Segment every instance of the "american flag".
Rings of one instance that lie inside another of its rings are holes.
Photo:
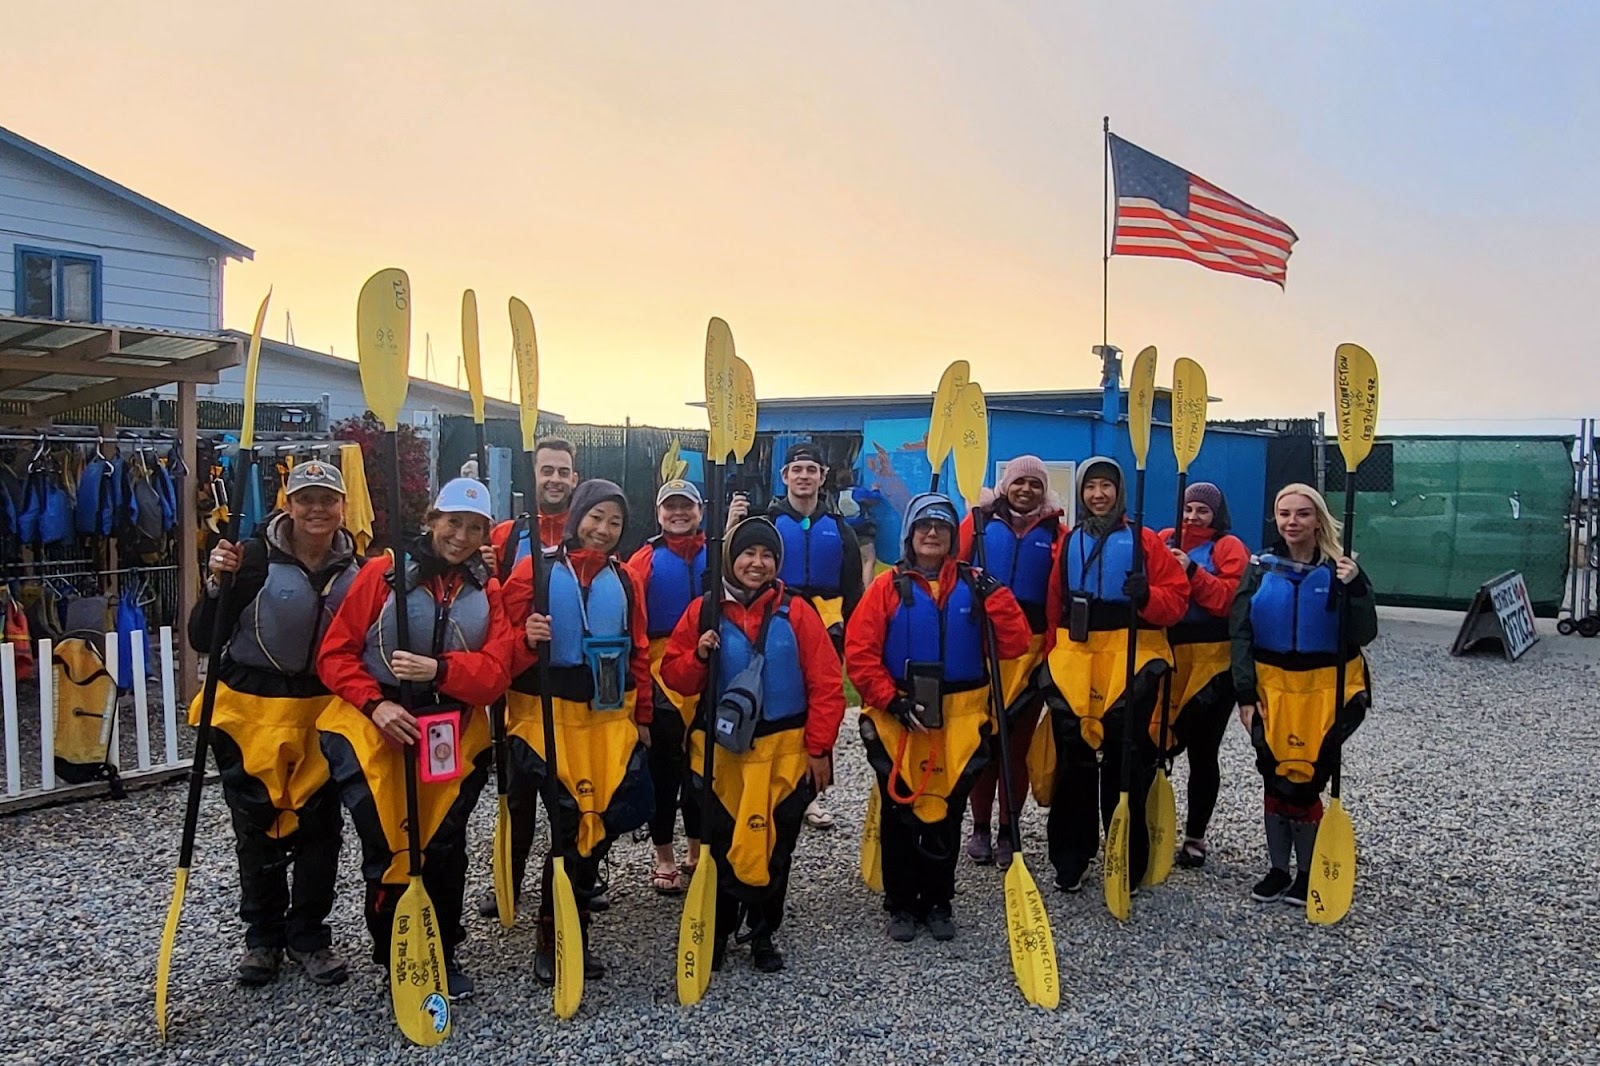
[[[1115,227],[1111,254],[1185,259],[1214,270],[1234,273],[1284,285],[1288,258],[1298,237],[1288,225],[1185,170],[1113,134],[1108,134],[1116,197]]]

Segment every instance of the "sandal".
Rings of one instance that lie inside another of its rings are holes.
[[[684,891],[684,887],[680,870],[676,868],[669,871],[657,868],[652,870],[649,879],[650,887],[659,894],[670,896],[680,894]]]
[[[1207,853],[1207,846],[1204,840],[1189,838],[1184,841],[1176,856],[1177,865],[1184,868],[1202,868],[1205,864]]]
[[[678,871],[682,880],[687,882],[692,880],[698,865],[698,861],[694,862],[687,862],[679,863]]]

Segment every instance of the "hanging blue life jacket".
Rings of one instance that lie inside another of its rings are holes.
[[[125,590],[119,599],[116,610],[117,671],[115,681],[120,692],[131,691],[134,683],[133,660],[133,649],[135,640],[142,646],[145,677],[149,676],[151,663],[149,642],[145,612],[135,598],[131,590]]]
[[[549,615],[552,621],[551,667],[574,667],[586,665],[583,643],[584,637],[617,637],[628,634],[629,607],[627,591],[615,564],[608,563],[593,579],[587,590],[582,589],[570,565],[557,561],[551,568],[549,580]]]
[[[75,531],[73,500],[57,475],[43,474],[39,482],[39,508],[36,533],[37,542],[45,546],[50,546],[70,542]]]
[[[1127,525],[1110,532],[1102,544],[1080,527],[1072,532],[1063,546],[1062,563],[1065,590],[1085,592],[1094,600],[1106,603],[1123,604],[1128,602],[1121,589],[1133,568],[1134,558],[1133,532]]]
[[[159,499],[162,515],[163,531],[170,533],[175,529],[178,515],[176,488],[172,476],[165,463],[155,462],[151,472],[151,481]]]
[[[770,515],[783,541],[783,562],[779,577],[790,590],[805,597],[833,597],[840,594],[844,549],[839,516],[819,512],[807,519],[798,520],[785,511]]]
[[[768,625],[763,648],[761,719],[765,721],[781,721],[804,715],[807,708],[805,681],[800,661],[797,642],[790,620],[788,603],[778,609]],[[749,664],[755,649],[741,626],[723,616],[720,626],[719,676],[721,680],[721,691],[728,691],[734,680]]]
[[[924,586],[903,571],[896,575],[896,585],[900,595],[900,604],[889,620],[883,655],[884,666],[898,683],[906,681],[906,663],[943,662],[943,680],[946,685],[964,686],[982,682],[987,678],[981,613],[977,605],[969,569],[958,563],[955,587],[951,589],[942,611]]]
[[[110,536],[116,530],[116,517],[124,503],[124,463],[120,456],[109,460],[97,454],[85,464],[77,486],[76,509],[76,531],[83,536]]]
[[[986,524],[984,540],[986,569],[1008,587],[1019,602],[1040,605],[1046,604],[1054,544],[1054,531],[1051,525],[1041,522],[1019,537],[1005,521],[991,517]]]
[[[1251,597],[1250,614],[1254,645],[1259,649],[1277,654],[1337,655],[1339,642],[1337,603],[1334,592],[1336,579],[1331,564],[1305,567],[1269,554],[1259,557],[1258,563],[1263,569],[1262,581]]]
[[[707,565],[707,549],[702,545],[691,563],[666,545],[665,537],[656,539],[653,549],[651,575],[646,591],[647,625],[648,636],[655,638],[670,635],[690,604],[704,594],[704,577]]]

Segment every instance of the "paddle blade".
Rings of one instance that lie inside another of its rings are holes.
[[[724,320],[713,316],[708,323],[704,361],[705,401],[709,424],[709,434],[706,458],[712,464],[721,466],[733,444],[732,421],[735,387],[733,361],[735,357],[734,343],[730,328]]]
[[[1353,825],[1339,798],[1332,798],[1319,826],[1314,848],[1307,900],[1307,918],[1314,924],[1333,924],[1341,920],[1350,909],[1356,880],[1357,858]]]
[[[410,301],[408,277],[402,269],[390,268],[375,273],[362,287],[357,308],[358,350],[361,381],[366,405],[389,431],[396,429],[409,386]]]
[[[950,452],[953,439],[952,430],[958,393],[970,380],[970,364],[964,360],[953,361],[945,370],[935,393],[927,441],[927,454],[930,465],[935,473],[939,472]]]
[[[1179,358],[1174,365],[1171,405],[1171,420],[1174,451],[1179,472],[1186,472],[1200,450],[1206,428],[1208,395],[1207,381],[1203,368],[1196,362],[1187,358]]]
[[[958,391],[952,442],[957,488],[969,507],[975,506],[982,487],[988,459],[988,432],[986,400],[980,384],[969,382]]]
[[[1363,347],[1349,343],[1337,345],[1335,356],[1335,399],[1338,440],[1347,471],[1354,471],[1371,451],[1375,436],[1379,397],[1379,378],[1375,360]]]
[[[686,898],[680,925],[678,946],[677,989],[680,1004],[687,1006],[696,1003],[703,997],[711,979],[717,885],[716,863],[706,855],[696,866]]]
[[[555,983],[553,997],[553,1011],[559,1018],[568,1019],[576,1013],[583,995],[585,978],[582,932],[572,886],[562,858],[555,858],[553,867],[554,909],[554,957]]]
[[[1014,972],[1020,989],[1028,1002],[1053,1011],[1059,1004],[1060,993],[1058,967],[1048,915],[1038,888],[1020,854],[1014,854],[1004,882],[1004,890],[1009,943]]]
[[[1136,358],[1130,372],[1128,392],[1129,430],[1131,443],[1138,469],[1145,469],[1149,446],[1149,439],[1155,391],[1157,350],[1153,345],[1142,350]]]
[[[463,292],[461,311],[462,351],[468,386],[472,401],[474,422],[481,425],[485,420],[485,403],[482,376],[477,303],[474,290],[468,289]]]
[[[253,445],[255,430],[255,400],[262,332],[272,292],[271,287],[259,306],[247,351],[243,400],[243,420],[240,440],[242,449],[249,449]]]
[[[1104,868],[1104,892],[1106,905],[1111,914],[1120,921],[1126,921],[1131,913],[1131,902],[1129,878],[1129,833],[1130,813],[1128,792],[1121,792],[1107,834]]]
[[[676,477],[681,449],[680,441],[674,437],[662,459],[659,470],[660,480],[663,484],[668,481],[672,480]]]
[[[879,790],[874,785],[870,790],[860,849],[860,868],[863,881],[870,890],[879,894],[883,893],[881,840],[880,836],[881,814]]]
[[[188,869],[180,866],[176,871],[173,894],[165,920],[158,958],[156,976],[155,1005],[159,1034],[164,1043],[167,1037],[167,1002],[171,960],[187,885]]]
[[[537,434],[539,387],[539,368],[537,342],[533,318],[527,305],[515,296],[508,301],[520,402],[520,425],[524,452],[534,452]]]
[[[1148,792],[1146,806],[1146,820],[1149,839],[1149,857],[1143,884],[1158,885],[1167,880],[1172,868],[1175,844],[1176,824],[1175,798],[1173,790],[1164,768],[1159,768]]]
[[[754,445],[757,420],[757,403],[753,372],[745,361],[735,356],[733,360],[734,380],[733,408],[731,418],[732,447],[735,462],[742,463]]]
[[[510,820],[507,797],[500,794],[494,830],[492,869],[498,921],[504,929],[512,928],[515,918],[515,896],[512,874],[512,854]]]
[[[444,968],[444,950],[436,912],[419,876],[412,876],[395,910],[390,943],[390,985],[392,1004],[397,1024],[407,1039],[421,1046],[434,1046],[443,1041],[451,1032],[451,1007],[446,991]]]

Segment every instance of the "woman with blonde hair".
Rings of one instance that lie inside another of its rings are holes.
[[[1265,786],[1265,822],[1270,870],[1251,892],[1254,900],[1305,906],[1311,858],[1322,815],[1321,791],[1336,765],[1342,745],[1363,720],[1370,703],[1366,665],[1361,651],[1378,633],[1373,587],[1353,559],[1342,554],[1340,528],[1317,489],[1296,482],[1281,489],[1275,497],[1274,517],[1280,540],[1269,552],[1253,559],[1239,585],[1231,615],[1232,670],[1242,724],[1249,731]],[[1344,705],[1335,707],[1340,652],[1345,656]],[[1297,874],[1289,875],[1291,850],[1297,863]],[[1340,596],[1348,598],[1345,612],[1339,611]]]

